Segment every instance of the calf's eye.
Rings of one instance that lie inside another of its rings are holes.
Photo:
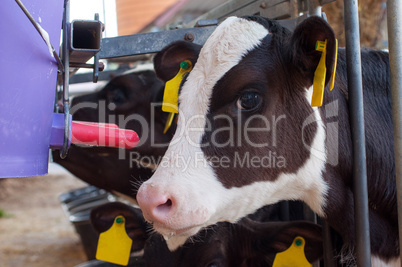
[[[112,98],[109,100],[117,105],[117,106],[120,105],[124,104],[126,101],[126,97],[124,93],[120,90],[114,90],[110,98]]]
[[[236,107],[239,109],[248,111],[253,110],[259,107],[262,101],[262,98],[259,93],[252,91],[246,91],[241,94],[236,103]]]

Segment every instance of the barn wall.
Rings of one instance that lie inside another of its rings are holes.
[[[161,14],[178,1],[176,0],[116,0],[116,10],[117,16],[118,34],[119,36],[124,35],[128,35],[137,33],[147,25],[152,22],[155,18]]]

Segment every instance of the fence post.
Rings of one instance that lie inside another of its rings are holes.
[[[401,40],[402,32],[402,4],[400,0],[388,0],[387,5],[387,21],[388,29],[389,47],[390,69],[390,80],[392,101],[393,119],[394,145],[395,158],[396,176],[397,195],[398,205],[399,236],[400,243],[402,239],[402,164],[401,160],[402,156],[402,132],[401,128],[402,110],[401,99],[402,101],[402,44]]]
[[[361,57],[360,50],[358,7],[358,0],[345,0],[344,3],[346,54],[348,82],[350,119],[351,124],[353,147],[353,167],[354,189],[354,206],[356,253],[357,266],[362,267],[371,267],[370,239],[368,212],[367,172],[366,165],[365,137],[364,126],[363,92],[362,87]]]

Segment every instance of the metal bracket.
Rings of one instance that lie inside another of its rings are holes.
[[[99,71],[103,71],[103,64],[100,69],[98,52],[101,50],[101,46],[102,32],[104,29],[103,23],[99,19],[99,15],[97,12],[93,20],[75,20],[71,22],[71,26],[69,42],[70,67],[83,68],[89,68],[93,69],[93,81],[95,84],[98,80],[99,75]],[[90,58],[94,57],[94,64],[85,64]]]

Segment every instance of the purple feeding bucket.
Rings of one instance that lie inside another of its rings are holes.
[[[51,55],[45,42],[15,1],[0,1],[0,16],[2,20],[0,24],[0,178],[11,177],[21,177],[41,175],[47,174],[48,168],[49,144],[51,135],[57,73],[58,67],[56,61]],[[63,0],[28,0],[23,2],[25,6],[32,16],[49,35],[51,44],[57,49],[60,45],[60,40],[63,10]]]

